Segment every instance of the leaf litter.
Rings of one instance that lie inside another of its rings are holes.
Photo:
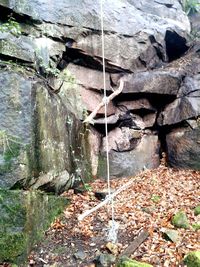
[[[136,250],[131,256],[131,258],[149,263],[156,267],[180,267],[184,266],[182,261],[185,254],[192,251],[200,250],[200,230],[195,231],[192,227],[193,224],[200,224],[200,215],[194,216],[194,209],[200,202],[200,172],[191,170],[175,170],[161,165],[159,168],[152,170],[147,170],[132,178],[115,179],[110,181],[112,190],[117,190],[133,178],[133,182],[129,187],[114,198],[114,210],[115,220],[119,225],[117,245],[118,253],[122,253],[127,246],[137,237],[140,232],[145,229],[149,232],[149,236]],[[81,194],[74,194],[74,189],[62,194],[71,200],[71,204],[67,206],[61,217],[56,219],[47,232],[43,242],[36,247],[29,257],[29,266],[80,266],[96,266],[91,262],[101,253],[106,252],[107,236],[109,227],[111,220],[111,209],[110,205],[106,205],[88,216],[81,221],[78,221],[78,216],[101,202],[95,196],[95,192],[105,192],[107,185],[106,181],[99,179],[90,184],[92,191],[87,191]],[[179,210],[184,210],[190,223],[189,229],[177,229],[171,224],[171,220],[174,214]],[[163,229],[174,229],[178,231],[179,241],[175,243],[163,237]]]

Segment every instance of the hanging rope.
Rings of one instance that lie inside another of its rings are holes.
[[[107,176],[107,185],[108,195],[106,203],[110,204],[111,208],[111,219],[112,217],[110,228],[108,232],[108,240],[114,243],[117,241],[118,224],[114,219],[114,204],[113,195],[111,195],[110,176],[109,154],[108,133],[107,112],[107,106],[109,102],[114,96],[118,94],[122,91],[124,82],[121,79],[119,88],[116,93],[115,91],[112,96],[108,97],[107,98],[106,89],[106,80],[105,59],[105,50],[104,33],[104,29],[103,8],[103,0],[100,0],[101,6],[100,12],[101,14],[101,31],[102,51],[102,56],[103,76],[103,84],[104,94],[103,101],[105,112],[105,130],[106,150],[106,156]],[[95,208],[85,212],[77,218],[80,220],[84,219],[87,216],[96,210]],[[90,117],[83,122],[90,121]],[[105,201],[104,204],[102,201],[103,205],[101,206],[105,205]]]
[[[104,0],[100,0],[101,6],[101,11],[100,9],[101,17],[101,31],[102,51],[102,55],[103,75],[104,98],[105,116],[105,130],[106,150],[106,154],[107,178],[108,198],[112,200],[110,200],[111,206],[111,219],[112,217],[111,227],[108,233],[108,240],[113,242],[115,243],[117,239],[117,228],[118,228],[114,219],[114,201],[111,197],[110,175],[110,171],[109,156],[109,152],[108,133],[107,112],[107,106],[108,102],[107,100],[106,83],[106,79],[105,60],[105,49],[104,30],[103,1]]]

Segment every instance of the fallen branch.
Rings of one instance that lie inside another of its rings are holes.
[[[93,123],[93,119],[101,108],[105,105],[105,99],[103,99],[102,102],[100,102],[90,115],[82,122],[86,123]],[[113,92],[110,96],[106,97],[106,104],[107,106],[109,102],[122,92],[124,86],[124,82],[122,78],[120,80],[120,84],[118,89]]]
[[[148,238],[149,234],[150,233],[146,230],[143,230],[131,243],[120,255],[120,257],[125,256],[129,257],[132,253],[133,254],[136,249]]]

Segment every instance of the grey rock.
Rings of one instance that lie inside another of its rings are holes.
[[[111,266],[111,264],[115,263],[116,259],[116,257],[114,255],[106,253],[102,253],[94,260],[96,264],[96,266],[103,267],[107,267]]]
[[[148,71],[140,72],[128,75],[125,80],[123,91],[122,93],[126,94],[129,93],[150,93],[166,95],[172,95],[176,96],[178,92],[181,83],[181,79],[176,75],[173,74],[168,71],[160,70],[156,70],[152,71]]]
[[[35,63],[37,57],[41,57],[43,61],[42,63],[48,66],[50,58],[51,57],[57,56],[61,56],[63,52],[64,50],[65,52],[65,46],[61,43],[56,42],[50,39],[45,37],[37,38],[34,39],[33,37],[25,36],[22,35],[18,37],[15,36],[10,33],[4,32],[5,33],[0,33],[0,54],[25,61],[31,63]]]
[[[127,177],[135,175],[144,169],[144,168],[151,169],[158,167],[160,162],[159,156],[159,152],[160,146],[157,135],[143,135],[141,140],[135,148],[134,150],[125,152],[119,152],[111,150],[109,154],[110,166],[110,174],[112,178],[119,177]],[[98,176],[106,178],[106,162],[105,153],[102,152],[99,158]]]
[[[178,168],[190,169],[199,170],[200,168],[200,129],[199,127],[194,129],[192,129],[188,127],[189,128],[180,128],[172,130],[166,137],[167,150],[168,154],[168,159],[169,165]]]
[[[162,233],[164,234],[164,238],[171,241],[175,243],[179,242],[180,240],[179,232],[177,230],[164,228],[165,229],[161,229]]]
[[[160,114],[158,118],[158,123],[161,125],[169,125],[179,123],[179,122],[198,117],[200,114],[200,76],[199,74],[195,74],[192,76],[188,75],[184,80],[181,86],[177,95],[177,99],[175,99],[172,103],[168,104]],[[191,69],[192,67],[193,63],[190,67]]]
[[[81,85],[84,87],[88,89],[101,90],[104,88],[103,81],[103,76],[102,72],[95,70],[90,69],[70,63],[67,67],[67,69],[70,73],[75,79],[77,84]],[[108,90],[110,87],[110,78],[108,73],[106,73],[106,86]]]
[[[6,32],[7,33],[0,33],[0,54],[4,54],[2,55],[13,57],[24,61],[33,63],[35,59],[34,49],[33,45],[33,41],[31,38],[23,36],[17,37],[16,37],[11,34]]]
[[[131,111],[143,109],[151,111],[155,111],[155,109],[149,101],[149,100],[145,98],[141,98],[136,100],[123,101],[119,101],[117,104],[118,107],[122,106],[122,108],[124,107]]]
[[[83,250],[78,250],[75,254],[74,252],[74,257],[79,260],[84,260],[85,259],[87,255],[86,254]]]
[[[137,68],[144,68],[144,65],[151,68],[159,65],[166,57],[164,38],[167,30],[175,31],[181,36],[185,37],[185,32],[190,32],[190,26],[189,21],[186,15],[182,10],[181,6],[178,0],[169,3],[169,5],[155,1],[150,5],[145,0],[135,1],[129,1],[119,2],[112,0],[104,8],[105,51],[105,55],[106,63],[113,69],[135,70]],[[27,2],[22,5],[20,1],[9,2],[1,0],[0,5],[14,10],[14,12],[27,15],[36,20],[40,20],[44,26],[40,27],[45,33],[56,37],[62,39],[62,35],[71,39],[70,46],[73,49],[77,49],[85,54],[95,58],[96,62],[101,64],[100,56],[101,58],[100,13],[100,8],[99,4],[91,0],[78,1],[75,6],[70,0],[49,4],[46,0],[42,2],[38,0]],[[61,24],[61,30],[56,27],[56,24]],[[76,17],[74,14],[80,14]]]
[[[81,123],[67,108],[63,103],[61,97],[55,94],[49,94],[48,90],[41,81],[36,82],[32,80],[33,74],[24,72],[22,73],[15,70],[15,74],[13,71],[8,72],[0,71],[0,80],[2,87],[0,94],[0,120],[0,134],[3,145],[0,149],[0,187],[5,188],[10,188],[19,182],[28,187],[30,182],[32,185],[38,182],[38,188],[45,188],[45,180],[47,183],[46,188],[59,192],[69,187],[69,182],[73,180],[71,174],[82,175],[90,175],[89,156],[84,154],[86,143],[87,145],[87,135],[85,135]]]

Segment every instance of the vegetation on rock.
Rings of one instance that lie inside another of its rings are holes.
[[[184,211],[180,211],[178,212],[173,216],[172,220],[172,224],[176,227],[181,228],[185,228],[185,229],[189,228],[189,223],[185,212]]]
[[[186,266],[189,267],[200,267],[200,251],[193,251],[195,252],[191,252],[186,255],[184,259],[184,264],[188,265]]]

